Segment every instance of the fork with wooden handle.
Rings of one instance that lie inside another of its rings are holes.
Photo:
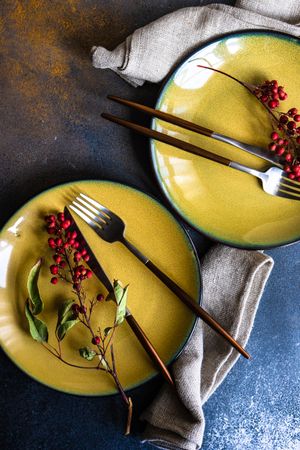
[[[264,172],[259,171],[211,152],[188,142],[173,137],[173,136],[156,131],[118,117],[105,113],[101,113],[102,117],[151,138],[165,143],[181,149],[193,154],[200,156],[218,163],[254,176],[261,180],[263,190],[267,193],[276,196],[294,200],[300,200],[300,182],[288,178],[286,172],[278,167],[272,167]],[[174,119],[171,123],[175,123]],[[168,121],[166,117],[164,120]]]
[[[121,218],[115,213],[103,205],[86,195],[81,193],[69,207],[78,215],[104,240],[110,243],[116,242],[120,242],[130,251],[169,288],[182,302],[207,324],[224,338],[240,353],[249,360],[250,356],[236,340],[212,317],[187,293],[165,273],[159,268],[146,256],[142,253],[130,242],[124,237],[125,224]]]
[[[202,125],[194,123],[182,118],[160,110],[126,99],[115,96],[109,95],[106,97],[111,100],[142,112],[152,117],[158,118],[166,122],[179,126],[184,129],[189,130],[193,132],[225,143],[240,149],[267,161],[276,166],[282,169],[285,163],[285,161],[273,152],[267,151],[267,149],[242,142],[226,135],[220,134],[215,131],[202,126]]]

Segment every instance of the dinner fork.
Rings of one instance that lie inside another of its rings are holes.
[[[131,243],[124,237],[125,224],[119,216],[98,202],[84,194],[80,193],[69,207],[77,214],[104,240],[110,243],[119,241],[124,245],[174,293],[199,317],[213,329],[225,338],[238,351],[249,360],[250,356],[234,338],[214,319],[188,294],[178,285],[155,265],[149,258],[144,255]]]
[[[255,176],[261,180],[263,189],[266,193],[277,196],[295,200],[300,200],[300,182],[288,178],[285,171],[277,167],[272,167],[264,172],[259,171],[231,160],[220,155],[215,154],[207,150],[203,149],[188,142],[183,141],[172,136],[142,126],[112,115],[106,113],[102,113],[102,117],[144,135],[194,154],[246,173]]]

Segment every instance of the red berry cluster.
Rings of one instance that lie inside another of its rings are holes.
[[[76,288],[78,284],[80,284],[84,279],[93,277],[92,276],[92,271],[88,269],[83,265],[78,265],[74,270],[73,276],[74,288]]]
[[[254,92],[258,99],[263,103],[267,104],[270,109],[273,109],[279,106],[280,100],[282,101],[286,99],[288,95],[284,90],[284,86],[279,86],[277,80],[273,80],[271,81],[266,81],[262,84],[256,87]]]
[[[269,150],[284,158],[285,164],[284,169],[287,173],[289,178],[300,182],[300,159],[298,155],[300,155],[300,126],[297,126],[300,121],[300,115],[298,112],[297,108],[292,108],[286,113],[278,112],[279,120],[275,125],[277,131],[273,131],[270,136],[272,140],[268,146]]]
[[[283,86],[279,86],[277,80],[271,80],[273,81],[268,81],[254,88],[254,93],[258,99],[262,102],[269,112],[273,127],[273,131],[270,136],[272,140],[268,146],[269,150],[282,158],[285,162],[284,169],[287,173],[289,178],[300,182],[300,115],[298,112],[297,108],[291,108],[286,113],[278,110],[281,101],[286,100],[287,94],[284,90]]]
[[[81,261],[87,262],[89,260],[89,256],[84,246],[85,243],[78,240],[77,231],[69,231],[71,224],[70,220],[66,220],[64,214],[60,212],[56,215],[52,214],[45,217],[47,233],[54,236],[48,239],[48,246],[55,251],[53,258],[55,263],[50,266],[50,273],[55,276],[51,278],[51,284],[57,284],[59,278],[65,279],[61,272],[68,264],[72,277],[73,287],[77,289],[80,288],[80,283],[85,279],[92,277],[92,271],[83,265],[77,264]],[[70,260],[72,257],[76,267],[70,267]]]
[[[79,298],[79,303],[72,303],[72,310],[75,317],[78,317],[81,313],[85,318],[79,320],[86,320],[87,309],[82,298],[81,288],[81,284],[83,280],[91,278],[93,274],[91,270],[83,264],[78,264],[81,262],[88,262],[90,258],[85,247],[86,243],[80,240],[77,232],[70,229],[71,225],[71,221],[65,219],[64,213],[61,212],[56,215],[52,214],[45,217],[46,227],[48,234],[54,235],[48,239],[48,244],[51,249],[55,251],[53,258],[55,264],[50,265],[50,271],[53,276],[51,279],[51,284],[57,284],[60,278],[71,283]],[[97,303],[104,301],[104,295],[100,293],[90,302],[89,317],[93,308]],[[94,336],[92,342],[97,346],[100,342],[100,336]]]
[[[275,153],[285,161],[284,170],[286,171],[289,178],[300,182],[300,126],[296,126],[300,121],[300,115],[296,108],[292,108],[286,113],[279,111],[280,102],[286,100],[288,96],[283,86],[280,86],[277,80],[267,81],[259,85],[255,85],[244,82],[233,76],[221,70],[206,66],[198,65],[198,67],[214,71],[223,75],[237,82],[243,86],[249,91],[261,102],[268,112],[272,123],[273,131],[271,135],[272,142],[268,146],[269,150]]]

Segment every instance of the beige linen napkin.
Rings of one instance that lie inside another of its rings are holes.
[[[141,417],[149,423],[144,439],[164,449],[180,449],[193,450],[201,448],[205,424],[202,407],[226,376],[240,355],[221,337],[199,319],[191,338],[180,356],[173,364],[172,371],[176,386],[177,396],[168,385],[163,386],[158,396]],[[203,307],[224,326],[240,344],[245,346],[250,334],[258,305],[265,285],[273,266],[273,260],[268,256],[260,252],[235,249],[222,245],[215,245],[206,255],[202,263],[203,291]]]
[[[159,82],[181,61],[183,57],[210,39],[218,37],[225,33],[241,30],[252,29],[271,29],[291,34],[300,37],[300,0],[237,0],[235,7],[219,4],[212,4],[207,6],[185,8],[164,16],[156,21],[142,28],[138,29],[114,50],[111,52],[102,47],[92,47],[92,58],[94,67],[103,69],[110,68],[134,86],[142,85],[146,81]]]
[[[168,15],[136,31],[114,50],[110,52],[102,47],[93,47],[92,52],[93,65],[98,68],[110,68],[134,86],[142,85],[145,81],[160,82],[182,58],[203,43],[225,33],[239,30],[265,28],[300,36],[300,0],[238,0],[235,7],[218,4],[212,4],[208,6],[184,8]],[[148,422],[144,440],[160,448],[193,450],[201,448],[205,424],[202,406],[223,380],[238,358],[239,354],[219,336],[199,320],[190,341],[172,368],[176,386],[176,393],[165,385],[150,407],[144,413],[142,418]],[[204,292],[203,299],[203,307],[214,317],[245,347],[249,337],[258,305],[266,282],[273,266],[272,258],[258,252],[235,249],[216,244],[205,256],[202,267]]]

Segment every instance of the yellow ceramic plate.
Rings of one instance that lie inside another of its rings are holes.
[[[120,215],[126,223],[126,236],[197,301],[200,297],[199,267],[193,247],[187,235],[171,215],[156,201],[139,191],[116,183],[95,181],[83,181],[58,186],[35,197],[16,213],[4,227],[0,235],[0,342],[7,355],[24,371],[37,380],[53,388],[74,394],[91,395],[107,395],[115,392],[114,384],[108,375],[100,371],[77,369],[64,365],[30,337],[24,313],[24,304],[27,297],[26,281],[29,270],[40,256],[45,258],[39,285],[45,308],[41,316],[48,324],[50,337],[49,342],[56,346],[54,335],[57,305],[64,299],[71,299],[73,295],[69,286],[61,282],[54,286],[49,281],[51,276],[48,267],[52,263],[47,241],[49,236],[44,230],[44,217],[47,213],[62,211],[64,206],[79,192],[83,192],[104,204]],[[102,241],[79,217],[77,222],[86,239],[111,280],[115,278],[129,285],[128,306],[154,345],[164,361],[168,363],[174,359],[188,339],[196,319],[189,311],[156,277],[119,243],[111,244]],[[118,328],[115,337],[115,356],[120,379],[126,389],[139,385],[156,374],[151,362],[126,322]],[[90,365],[77,354],[80,347],[91,344],[88,332],[77,324],[62,342],[64,358],[74,364]],[[112,324],[115,308],[113,302],[104,302],[97,306],[94,325],[108,326]],[[105,291],[95,277],[89,283],[91,296]]]
[[[271,129],[266,111],[254,97],[243,87],[226,77],[212,71],[198,68],[198,64],[209,66],[222,70],[244,81],[257,84],[269,79],[277,79],[285,88],[289,95],[288,99],[282,103],[282,110],[287,110],[293,106],[300,107],[300,87],[299,83],[300,57],[300,40],[280,33],[262,31],[234,34],[212,42],[190,56],[172,75],[162,91],[156,107],[164,111],[202,125],[215,131],[254,145],[267,147]],[[211,238],[234,246],[246,248],[266,248],[294,242],[300,238],[300,202],[272,196],[265,193],[261,187],[260,181],[252,176],[193,155],[156,141],[152,141],[152,158],[158,180],[165,194],[178,213],[190,224]],[[233,147],[179,128],[155,119],[152,125],[155,129],[192,143],[246,165],[259,169],[268,168],[267,162]]]

